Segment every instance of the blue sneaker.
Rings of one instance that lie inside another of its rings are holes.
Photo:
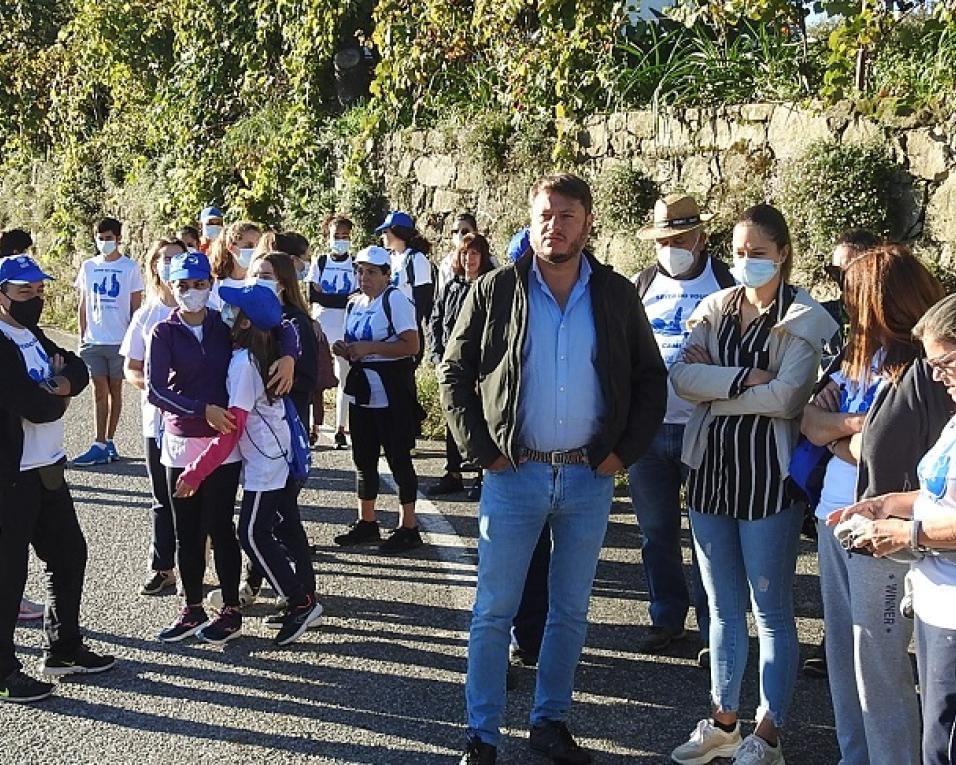
[[[98,465],[104,465],[109,463],[110,457],[108,448],[100,447],[94,444],[83,454],[73,459],[72,466],[77,467],[84,467]]]
[[[112,440],[107,441],[106,451],[110,462],[114,462],[119,461],[120,458],[114,443]]]

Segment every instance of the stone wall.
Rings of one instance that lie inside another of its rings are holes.
[[[794,161],[810,143],[821,140],[885,144],[904,168],[907,237],[937,252],[940,260],[950,266],[956,258],[956,123],[927,126],[903,119],[877,121],[855,114],[848,104],[822,111],[770,104],[752,104],[714,110],[696,109],[628,112],[594,116],[570,128],[576,161],[565,163],[592,180],[600,199],[600,180],[616,166],[629,165],[653,179],[663,191],[682,190],[696,194],[718,217],[715,226],[726,225],[741,206],[766,198],[766,182],[783,163]],[[429,237],[444,239],[440,249],[447,249],[449,230],[455,211],[474,210],[482,228],[490,232],[496,246],[502,246],[513,231],[526,223],[528,184],[538,171],[558,166],[547,156],[532,157],[522,168],[502,171],[485,168],[468,142],[469,127],[396,132],[375,149],[372,174],[392,204],[415,213]],[[600,226],[600,207],[595,250],[625,272],[650,255],[633,238],[635,226]]]

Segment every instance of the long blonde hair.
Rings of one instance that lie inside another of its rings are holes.
[[[161,258],[163,249],[170,246],[179,247],[185,253],[188,249],[182,240],[173,236],[157,239],[151,246],[146,258],[147,274],[147,300],[162,300],[162,283],[157,272],[157,263]]]

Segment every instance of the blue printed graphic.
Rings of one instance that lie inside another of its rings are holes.
[[[947,450],[938,455],[933,463],[926,466],[920,465],[921,478],[925,489],[933,498],[938,500],[944,497],[948,482],[950,463],[950,452]]]
[[[111,273],[109,277],[105,275],[99,283],[94,282],[92,286],[93,293],[99,295],[104,295],[111,298],[117,298],[120,292],[120,284],[115,273]],[[111,285],[107,288],[108,280]]]
[[[862,397],[856,407],[851,410],[851,395],[847,386],[841,386],[840,407],[841,412],[856,414],[868,412],[872,406],[880,386],[881,380],[876,380],[868,386]]]
[[[353,312],[348,318],[345,329],[344,338],[346,342],[367,341],[373,341],[373,333],[372,324],[374,317],[374,312],[358,313]]]
[[[37,342],[35,345],[35,351],[43,367],[39,368],[28,367],[27,371],[30,378],[34,381],[39,383],[47,379],[51,373],[51,368],[49,358],[42,346]]]
[[[650,322],[653,331],[657,334],[672,336],[679,336],[684,334],[684,332],[681,320],[682,314],[682,307],[679,306],[672,319],[668,320],[664,318],[656,318]]]
[[[351,273],[344,270],[337,270],[333,272],[333,276],[330,281],[326,276],[328,270],[323,272],[320,282],[320,286],[323,293],[342,295],[347,295],[352,293],[355,288]]]

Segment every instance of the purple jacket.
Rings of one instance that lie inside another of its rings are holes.
[[[208,308],[202,327],[202,343],[198,340],[189,327],[184,324],[177,309],[165,320],[157,324],[153,329],[148,349],[147,369],[148,401],[163,411],[165,429],[174,434],[187,437],[213,437],[217,433],[206,421],[205,408],[208,403],[226,408],[228,404],[226,379],[233,348],[230,328],[223,322],[218,311]],[[291,322],[283,322],[278,332],[281,353],[298,358],[300,351],[298,334]]]

